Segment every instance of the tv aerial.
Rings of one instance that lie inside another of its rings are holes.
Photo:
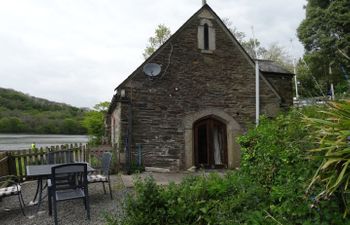
[[[145,64],[143,68],[143,72],[148,76],[153,77],[158,75],[161,71],[161,66],[159,64],[153,63],[148,63],[146,64]]]

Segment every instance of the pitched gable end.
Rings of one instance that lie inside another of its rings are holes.
[[[246,60],[249,65],[254,68],[255,67],[255,63],[249,55],[219,17],[211,8],[209,5],[205,4],[182,25],[175,33],[146,60],[126,79],[114,90],[116,90],[125,85],[128,81],[132,80],[135,75],[143,68],[145,64],[149,63],[154,62],[154,58],[159,54],[166,48],[170,46],[172,49],[171,43],[175,38],[181,34],[181,33],[192,20],[196,18],[200,18],[200,26],[198,26],[197,37],[197,43],[198,48],[202,50],[203,53],[211,53],[216,50],[215,29],[211,25],[211,20],[215,20],[216,22],[225,32],[228,35],[232,42],[239,50]],[[263,80],[278,99],[281,99],[280,95],[264,76],[261,72],[259,77]],[[205,39],[204,35],[206,34],[204,31],[206,24],[208,27],[208,42],[206,47]]]

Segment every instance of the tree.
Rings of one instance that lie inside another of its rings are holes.
[[[304,56],[304,60],[308,64],[311,74],[315,76],[320,85],[329,88],[329,84],[333,83],[338,86],[344,84],[348,78],[346,78],[350,72],[350,4],[348,0],[308,0],[306,7],[306,17],[299,26],[297,31],[299,39],[304,45],[306,52]]]
[[[171,33],[170,28],[162,24],[159,24],[155,31],[155,36],[149,38],[149,43],[145,49],[143,55],[144,59],[146,59],[151,55],[163,44],[168,40],[171,35]]]
[[[248,41],[244,41],[241,43],[243,47],[250,56],[251,58],[255,59],[256,57],[255,48],[255,44],[256,46],[257,54],[259,59],[264,59],[263,57],[265,54],[267,50],[263,47],[261,45],[260,41],[257,39],[250,38]]]
[[[234,27],[231,21],[228,17],[224,17],[223,19],[222,17],[222,21],[230,31],[237,40],[241,43],[243,43],[246,36],[244,32],[240,32],[235,26]]]
[[[107,101],[103,102],[101,102],[97,104],[92,108],[96,111],[97,111],[106,113],[108,109],[110,103]]]
[[[80,125],[79,121],[77,121],[71,118],[68,118],[64,119],[64,120],[62,124],[62,130],[63,130],[65,134],[73,134],[80,133],[81,131],[80,126],[78,125]]]
[[[309,69],[307,64],[301,59],[300,59],[297,64],[296,68],[296,72],[299,85],[298,86],[298,92],[299,96],[304,97],[322,96],[322,90],[325,88],[320,87],[317,81],[314,76],[312,76],[311,72]]]
[[[258,39],[249,38],[248,40],[244,40],[246,36],[244,32],[240,32],[236,27],[232,26],[232,23],[229,18],[225,17],[222,21],[235,37],[250,56],[250,57],[254,59],[256,58],[255,49],[255,44],[256,46],[257,54],[259,59],[271,60],[279,64],[284,67],[290,71],[293,71],[293,66],[292,59],[285,50],[285,49],[276,42],[269,45],[268,48],[263,47]]]
[[[284,48],[276,42],[275,42],[271,44],[265,49],[261,53],[261,57],[262,59],[271,60],[277,63],[285,68],[290,71],[293,72],[293,60],[292,58]]]
[[[7,117],[5,118],[1,118],[0,121],[0,132],[3,133],[17,133],[24,132],[26,128],[25,124],[18,118],[16,117]]]
[[[223,19],[222,17],[222,21],[230,31],[233,35],[246,51],[249,54],[251,58],[256,58],[255,51],[255,46],[254,39],[250,38],[247,42],[246,39],[245,41],[246,35],[245,33],[240,31],[234,26],[233,25],[231,21],[228,17],[224,17]],[[267,50],[264,48],[260,46],[260,42],[256,39],[255,40],[258,51],[258,55],[264,54],[262,53]]]
[[[85,113],[85,110],[61,103],[52,102],[44,99],[38,98],[10,89],[0,88],[0,133],[17,133],[19,132],[43,134],[86,134],[86,129],[82,127],[81,122]]]
[[[101,144],[102,137],[104,136],[105,130],[104,123],[105,115],[107,111],[109,104],[109,102],[102,102],[100,103],[95,105],[92,110],[86,113],[82,123],[85,128],[87,129],[88,133],[90,136],[90,142],[93,144]]]

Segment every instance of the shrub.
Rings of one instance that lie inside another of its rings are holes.
[[[123,218],[119,222],[116,216],[115,220],[109,219],[109,224],[126,224],[130,225],[153,224],[224,224],[241,223],[249,220],[253,221],[259,213],[256,209],[259,204],[264,201],[263,189],[261,187],[252,185],[250,178],[243,176],[237,176],[235,172],[231,172],[222,177],[217,174],[204,175],[195,177],[193,176],[185,178],[181,184],[171,184],[167,187],[157,186],[152,178],[148,178],[144,181],[138,180],[136,182],[134,195],[129,195],[124,204],[124,214],[120,216]]]
[[[345,224],[350,222],[342,218],[337,205],[338,200],[333,198],[326,201],[318,201],[315,197],[322,187],[316,185],[306,194],[306,190],[320,161],[310,159],[308,149],[315,147],[314,136],[310,134],[315,131],[303,123],[303,114],[310,115],[315,115],[318,109],[308,108],[302,112],[295,110],[274,119],[262,118],[258,127],[251,129],[243,136],[238,139],[242,152],[241,170],[229,172],[224,176],[213,174],[194,177],[188,177],[180,184],[172,184],[167,187],[157,186],[151,177],[143,182],[139,179],[136,183],[135,193],[129,196],[124,203],[123,214],[118,216],[113,219],[109,218],[109,224],[126,224],[130,225],[149,224],[276,224]]]
[[[312,108],[304,112],[294,110],[284,115],[280,115],[274,119],[261,118],[259,126],[255,129],[251,129],[243,136],[237,139],[241,146],[242,155],[241,170],[246,176],[255,177],[256,182],[264,187],[265,193],[269,195],[266,204],[267,207],[263,209],[267,214],[283,224],[300,224],[309,222],[312,223],[320,222],[320,217],[317,211],[309,207],[314,204],[313,199],[313,191],[306,195],[305,191],[317,167],[317,162],[313,161],[308,158],[308,149],[315,147],[307,127],[302,122],[302,113],[312,114],[316,113]]]
[[[318,147],[312,150],[314,159],[321,162],[319,167],[311,183],[310,187],[314,184],[319,184],[323,187],[321,192],[319,193],[318,198],[328,198],[335,194],[339,199],[340,207],[344,212],[345,217],[350,211],[347,204],[347,198],[348,186],[350,179],[349,165],[350,163],[350,147],[349,149],[350,133],[349,129],[350,121],[350,101],[345,101],[343,102],[333,102],[329,103],[329,107],[321,112],[327,118],[323,119],[306,117],[305,119],[308,124],[315,129],[314,135],[318,143]]]

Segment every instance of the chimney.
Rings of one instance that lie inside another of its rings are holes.
[[[202,0],[202,6],[206,5],[207,4],[206,0]]]

